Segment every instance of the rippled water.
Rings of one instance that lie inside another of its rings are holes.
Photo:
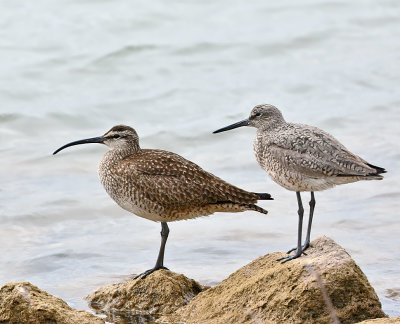
[[[218,135],[210,134],[213,130],[246,117],[255,104],[269,102],[281,108],[287,120],[311,124],[327,130],[354,152],[389,171],[385,180],[351,184],[316,194],[317,203],[312,236],[325,235],[332,237],[348,251],[366,274],[379,295],[386,314],[400,316],[400,245],[398,212],[400,208],[400,123],[399,95],[400,69],[400,5],[398,1],[341,1],[265,2],[207,1],[195,2],[68,0],[44,1],[2,1],[0,5],[0,152],[2,161],[0,191],[0,282],[27,280],[66,300],[71,306],[88,309],[83,296],[99,286],[142,271],[153,265],[158,250],[160,225],[134,216],[121,209],[106,195],[97,177],[97,165],[106,147],[93,145],[72,148],[52,157],[53,150],[69,141],[101,135],[115,124],[122,123],[133,126],[140,134],[142,147],[167,149],[180,154],[234,184],[253,191],[266,191],[273,194],[275,201],[260,203],[271,212],[266,216],[250,212],[238,214],[217,214],[210,217],[170,224],[171,231],[166,252],[166,266],[204,283],[214,284],[254,258],[270,252],[286,250],[296,243],[297,220],[295,195],[274,184],[258,166],[251,151],[255,129],[242,129]]]

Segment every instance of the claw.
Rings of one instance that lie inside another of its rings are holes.
[[[304,255],[307,255],[307,253],[303,252],[310,247],[311,247],[313,246],[309,243],[307,243],[302,246],[302,250]],[[289,254],[297,249],[297,247],[295,248],[293,248],[288,251],[287,250],[287,254]]]
[[[296,256],[298,255],[292,255],[294,256],[289,256],[278,259],[278,261],[284,260],[280,263],[282,264],[292,260],[299,257],[301,255]]]
[[[139,279],[137,278],[143,279],[145,278],[152,273],[156,271],[161,269],[168,270],[169,270],[169,269],[163,266],[159,266],[161,267],[155,267],[151,269],[147,270],[144,272],[134,277],[134,279]]]
[[[280,263],[284,264],[283,263],[290,261],[299,257],[305,252],[301,251],[299,253],[296,249],[296,253],[294,255],[290,256],[285,256],[278,259],[276,260],[279,261],[283,261]]]

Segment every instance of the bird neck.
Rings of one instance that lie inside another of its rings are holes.
[[[260,128],[259,126],[258,128],[258,132],[265,132],[277,130],[283,127],[286,125],[286,121],[282,118],[284,117],[276,117],[272,119],[269,119],[267,123],[263,123]]]
[[[123,159],[124,158],[131,155],[138,153],[141,149],[138,142],[137,141],[133,142],[134,141],[130,142],[127,142],[122,145],[118,145],[112,148],[109,152],[116,157]]]

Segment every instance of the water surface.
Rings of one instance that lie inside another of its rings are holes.
[[[278,105],[287,120],[315,125],[331,133],[355,153],[389,171],[384,181],[374,181],[351,184],[316,194],[317,203],[312,236],[325,235],[332,237],[348,251],[366,274],[377,292],[387,315],[400,316],[400,246],[398,213],[400,206],[400,123],[399,95],[400,73],[400,6],[398,1],[344,1],[264,2],[203,1],[199,2],[64,0],[42,2],[3,1],[0,5],[0,142],[1,166],[0,201],[0,285],[10,281],[26,280],[64,299],[73,307],[88,309],[83,297],[100,285],[117,281],[129,274],[141,272],[154,264],[158,249],[160,225],[134,216],[121,209],[107,196],[97,178],[97,165],[106,148],[96,144],[68,149],[56,156],[50,155],[56,148],[70,141],[100,135],[116,124],[123,123],[134,127],[141,136],[141,147],[171,150],[191,160],[228,181],[249,190],[272,193],[276,201],[259,203],[271,212],[266,216],[254,213],[224,214],[171,224],[165,264],[172,269],[207,284],[214,284],[258,256],[292,247],[296,241],[297,216],[296,195],[274,184],[258,166],[251,151],[255,129],[241,129],[218,135],[210,134],[213,130],[245,118],[254,105],[265,102]]]

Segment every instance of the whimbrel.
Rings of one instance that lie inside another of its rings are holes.
[[[287,123],[280,112],[275,106],[264,104],[255,106],[252,110],[248,119],[233,124],[215,131],[217,133],[244,126],[257,127],[257,133],[254,143],[254,150],[257,161],[275,182],[287,189],[296,192],[298,204],[298,214],[299,218],[297,247],[288,251],[288,254],[295,250],[295,254],[279,259],[285,262],[299,257],[310,245],[310,236],[315,203],[314,191],[321,191],[339,185],[364,180],[383,180],[381,173],[386,173],[385,169],[371,164],[349,151],[335,138],[322,130],[315,127],[301,124]],[[302,247],[302,225],[304,212],[300,192],[311,191],[309,220],[305,242]]]
[[[110,149],[101,160],[98,171],[100,179],[106,191],[117,204],[124,209],[138,216],[161,223],[161,244],[157,260],[154,267],[137,276],[143,278],[159,269],[164,269],[164,252],[169,230],[167,222],[182,220],[208,215],[218,212],[238,212],[251,210],[266,214],[266,210],[256,205],[258,200],[273,200],[268,193],[254,193],[243,190],[226,182],[201,168],[197,165],[172,152],[152,149],[141,149],[139,145],[139,137],[133,128],[121,124],[112,128],[102,136],[75,141],[67,144],[56,150],[53,155],[70,146],[89,143],[101,143],[107,145]]]

